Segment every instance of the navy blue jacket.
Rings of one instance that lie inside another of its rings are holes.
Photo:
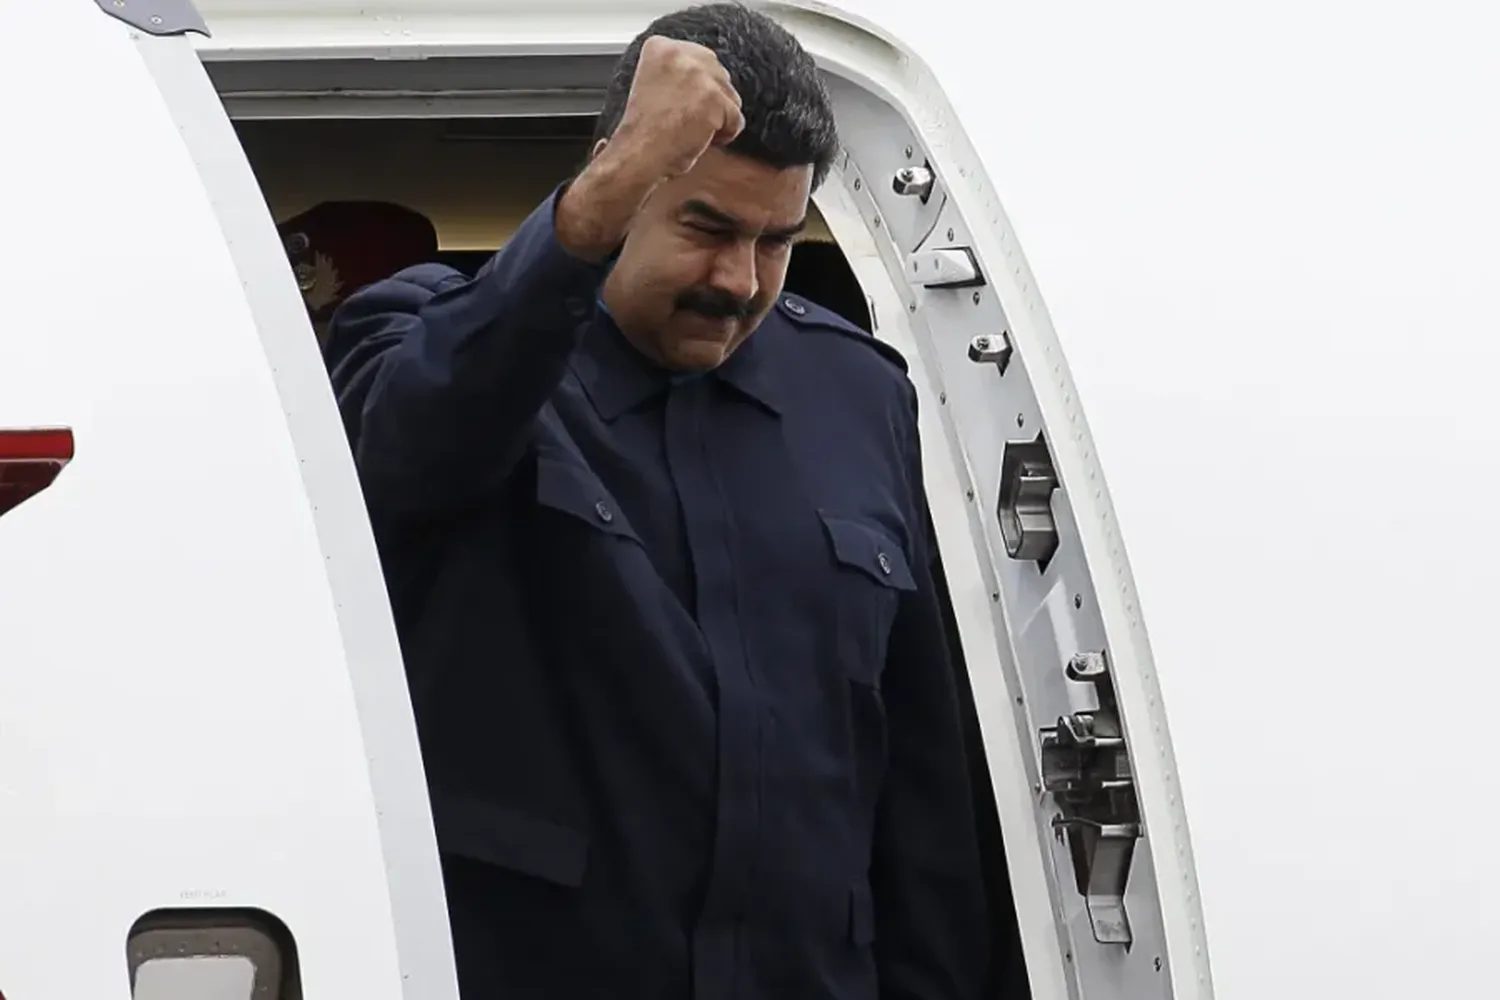
[[[920,470],[914,391],[899,355],[828,311],[787,296],[720,370],[677,380],[635,353],[596,302],[604,268],[576,260],[555,241],[553,193],[472,281],[438,264],[415,267],[352,295],[332,319],[327,350],[398,621],[428,777],[464,994],[474,1000],[814,1000],[976,1000],[986,971],[988,927],[953,678],[930,569],[933,551]]]

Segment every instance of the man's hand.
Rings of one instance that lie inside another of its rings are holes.
[[[695,44],[654,36],[645,41],[621,121],[609,141],[567,191],[557,209],[557,233],[567,250],[587,259],[602,260],[619,245],[632,218],[658,184],[689,171],[710,146],[731,143],[744,127],[740,98],[713,51]]]
[[[623,117],[611,143],[634,157],[642,171],[658,183],[689,171],[710,145],[730,143],[744,127],[740,99],[726,71],[711,50],[695,44],[653,36],[645,41]]]

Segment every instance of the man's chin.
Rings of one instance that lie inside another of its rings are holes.
[[[728,342],[694,339],[681,339],[672,344],[667,359],[672,369],[683,373],[708,371],[721,365],[727,358],[730,352]]]
[[[718,320],[693,316],[687,318],[677,329],[668,346],[668,357],[673,367],[682,370],[706,370],[719,366],[729,356],[738,340],[738,320]]]

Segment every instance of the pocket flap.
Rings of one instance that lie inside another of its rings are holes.
[[[571,828],[498,805],[465,793],[433,792],[432,811],[440,851],[545,880],[563,886],[576,888],[582,884],[587,858],[587,838]]]
[[[538,504],[570,515],[604,533],[640,541],[621,510],[595,475],[583,465],[539,457],[536,470],[536,499]]]
[[[830,540],[835,558],[839,563],[862,572],[875,582],[898,590],[911,591],[917,587],[904,552],[885,530],[870,521],[860,520],[824,512],[819,512]]]

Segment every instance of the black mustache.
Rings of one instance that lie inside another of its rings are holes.
[[[751,315],[754,304],[748,300],[741,300],[730,294],[710,289],[693,289],[685,292],[678,296],[675,306],[680,310],[694,312],[712,319],[744,319]]]

